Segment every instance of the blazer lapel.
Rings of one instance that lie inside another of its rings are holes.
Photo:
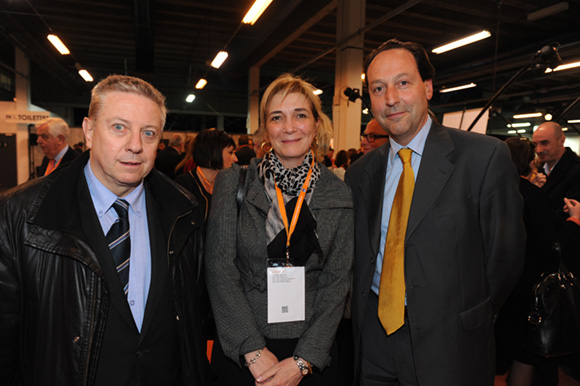
[[[409,217],[406,235],[406,240],[408,240],[440,194],[454,170],[454,165],[447,157],[450,153],[454,151],[455,147],[448,134],[441,126],[433,124],[426,141],[419,171],[416,180],[414,192]]]
[[[366,165],[364,177],[359,187],[367,215],[368,221],[368,227],[369,243],[373,255],[377,256],[380,243],[381,227],[384,189],[389,150],[390,146],[388,143],[375,151],[374,159]]]

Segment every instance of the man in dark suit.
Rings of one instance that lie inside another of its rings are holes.
[[[45,155],[40,166],[37,168],[37,176],[42,176],[47,175],[58,168],[66,165],[78,157],[78,153],[69,147],[68,143],[70,134],[70,130],[68,124],[62,119],[53,117],[41,121],[36,125],[37,143],[41,148]]]
[[[251,159],[256,157],[256,153],[254,150],[254,144],[252,140],[248,135],[242,134],[238,139],[238,147],[235,153],[238,160],[237,164],[245,166],[249,165]]]
[[[184,136],[175,132],[171,138],[167,147],[160,151],[155,161],[155,168],[172,179],[175,179],[176,175],[176,167],[183,158],[184,144]]]
[[[88,116],[82,123],[89,150],[67,167],[18,187],[0,197],[0,373],[0,384],[29,385],[164,385],[195,386],[207,384],[207,362],[201,328],[200,296],[202,286],[202,215],[193,197],[164,175],[152,169],[166,116],[165,97],[147,82],[134,77],[113,75],[99,82],[93,90]]]
[[[565,136],[560,125],[555,122],[543,122],[536,130],[533,134],[533,140],[536,144],[536,152],[539,159],[542,163],[540,171],[543,171],[547,177],[546,181],[542,187],[549,195],[552,209],[556,222],[557,229],[561,227],[568,216],[563,210],[564,206],[564,198],[580,200],[580,158],[571,149],[564,146]]]
[[[523,266],[524,232],[522,217],[522,200],[518,190],[519,179],[505,144],[494,138],[440,126],[428,117],[428,101],[432,98],[434,70],[424,49],[419,44],[393,39],[383,44],[369,56],[365,65],[366,78],[374,116],[389,136],[389,142],[363,156],[347,170],[346,181],[352,190],[355,209],[355,255],[352,306],[356,374],[362,385],[489,386],[494,383],[494,342],[493,319],[512,288]],[[415,180],[406,227],[388,226],[394,199],[403,167],[398,151],[403,148],[411,155],[412,176]],[[383,300],[393,296],[393,292],[378,289],[395,281],[395,271],[384,260],[389,261],[395,248],[385,248],[387,233],[400,231],[404,234],[397,245],[403,252],[403,260],[398,260],[404,287],[400,294],[397,312],[387,312],[387,317],[395,317],[398,326],[386,333]]]

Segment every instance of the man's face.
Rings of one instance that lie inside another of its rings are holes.
[[[564,145],[565,137],[564,135],[559,135],[559,132],[550,125],[542,124],[533,134],[533,140],[536,144],[536,148],[535,150],[538,157],[542,163],[547,163],[550,167],[558,161],[565,151]]]
[[[379,147],[386,143],[388,141],[388,137],[386,131],[382,129],[378,122],[374,119],[367,124],[361,140],[361,148],[362,152],[366,154],[369,151]],[[369,135],[375,140],[369,140]]]
[[[391,49],[378,54],[370,64],[367,73],[373,115],[383,129],[398,143],[404,146],[412,140],[427,120],[428,102],[433,95],[432,80],[423,81],[419,73],[416,62],[412,54],[404,49]]]
[[[44,124],[37,128],[37,143],[41,148],[48,159],[54,159],[58,153],[62,150],[66,143],[62,135],[58,136],[53,136],[49,131],[48,125]]]
[[[95,119],[85,118],[83,122],[83,128],[87,142],[87,146],[91,148],[90,161],[92,170],[99,181],[118,197],[122,197],[131,192],[147,175],[153,167],[159,139],[162,132],[161,110],[157,104],[148,98],[136,94],[121,92],[111,92],[104,96],[102,105]]]

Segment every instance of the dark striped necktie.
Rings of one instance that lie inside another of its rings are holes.
[[[113,207],[118,214],[118,218],[111,227],[106,236],[107,243],[112,254],[115,265],[120,278],[124,293],[127,295],[128,291],[130,254],[130,234],[128,213],[129,205],[125,200],[117,199],[113,205]]]

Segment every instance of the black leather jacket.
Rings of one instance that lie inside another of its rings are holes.
[[[82,170],[88,159],[88,151],[69,166],[44,178],[34,180],[17,187],[0,197],[0,385],[93,385],[110,299],[103,270],[83,231],[81,218],[93,209],[92,202],[86,202],[87,187]],[[202,229],[203,219],[194,198],[182,188],[154,169],[145,180],[145,184],[163,215],[161,221],[167,243],[167,254],[173,285],[174,297],[180,323],[179,329],[185,385],[204,385],[207,372],[204,342],[201,335],[198,294],[202,279]]]

